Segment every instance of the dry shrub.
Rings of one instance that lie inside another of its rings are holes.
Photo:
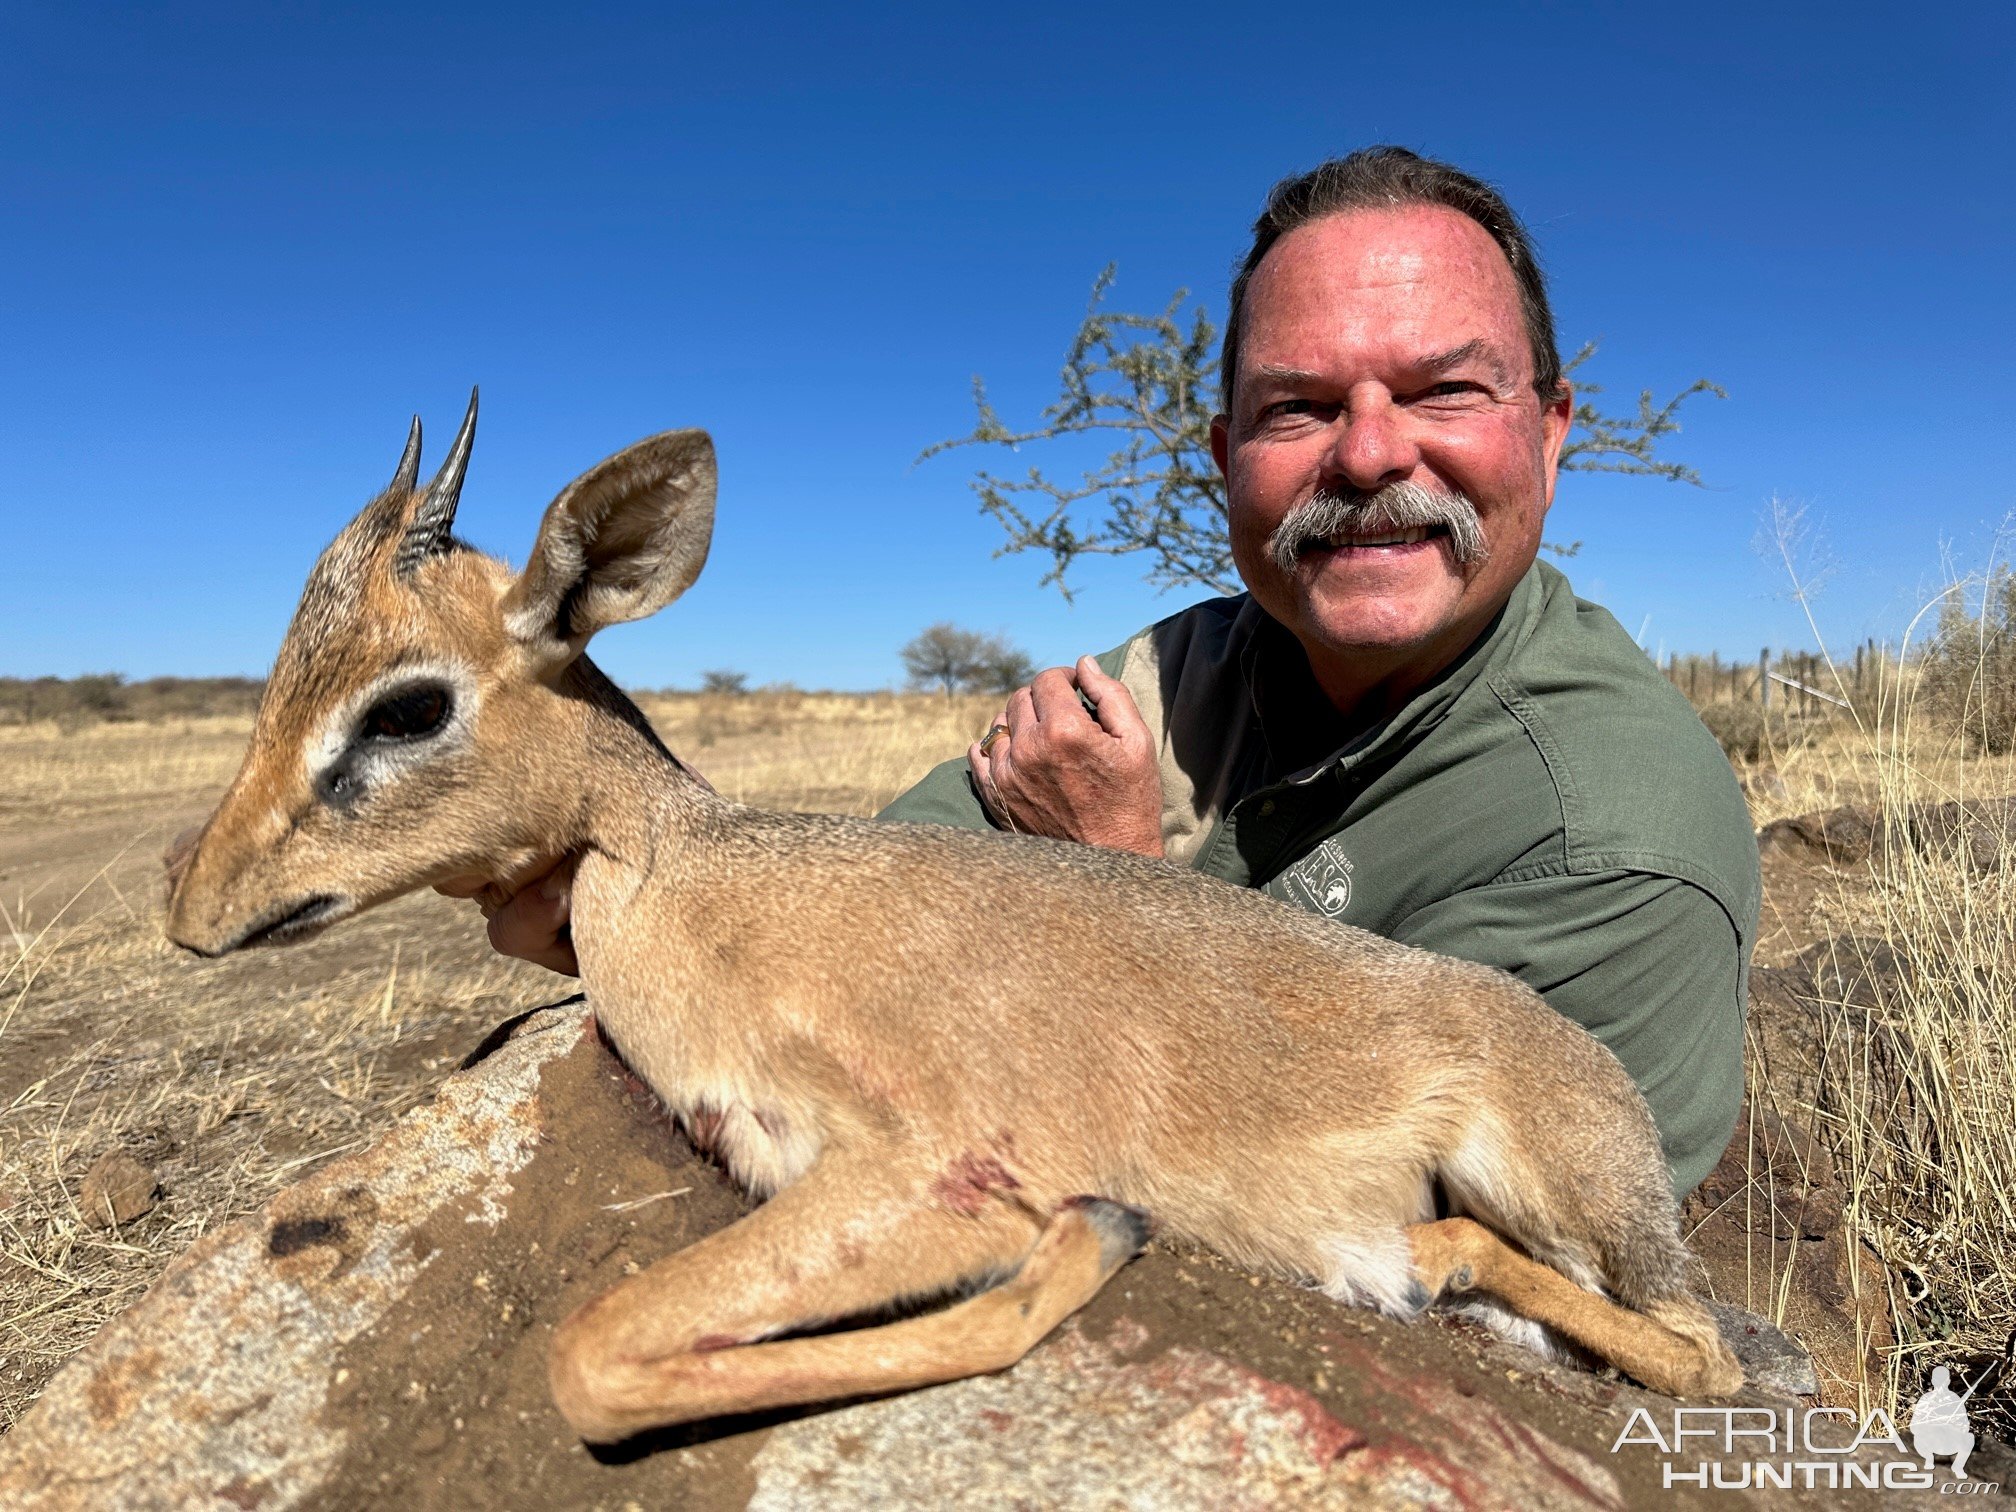
[[[1699,709],[1699,716],[1732,761],[1759,761],[1767,749],[1765,712],[1758,705],[1746,702],[1721,702]]]
[[[1942,608],[1938,631],[1922,660],[1922,695],[1929,713],[1944,726],[1962,733],[1970,749],[1993,754],[2008,754],[2016,744],[2016,574],[2004,567],[1990,575],[1983,586],[1979,613],[1969,613],[1964,590],[1953,591]]]

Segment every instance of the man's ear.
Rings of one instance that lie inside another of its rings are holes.
[[[1542,403],[1543,445],[1542,464],[1545,478],[1544,507],[1551,508],[1558,476],[1559,459],[1574,420],[1574,389],[1563,379],[1556,399]]]
[[[646,617],[672,601],[694,581],[706,560],[713,522],[717,473],[712,441],[705,431],[681,430],[650,437],[605,460],[564,489],[547,510],[526,566],[502,604],[506,630],[552,671],[571,662],[595,632],[611,624]]]

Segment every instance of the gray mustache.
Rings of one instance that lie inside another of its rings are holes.
[[[1465,567],[1483,562],[1489,555],[1476,505],[1459,493],[1437,491],[1412,482],[1398,482],[1372,492],[1319,492],[1290,511],[1269,537],[1265,547],[1272,561],[1284,572],[1291,572],[1306,549],[1340,533],[1365,534],[1425,526],[1446,529],[1455,561]]]

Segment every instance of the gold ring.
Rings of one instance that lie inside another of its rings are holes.
[[[1000,738],[1008,733],[1008,726],[998,723],[991,726],[989,730],[979,743],[979,751],[983,756],[990,755],[994,745]]]

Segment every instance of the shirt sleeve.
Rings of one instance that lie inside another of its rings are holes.
[[[1684,1197],[1713,1169],[1734,1129],[1743,1092],[1743,954],[1735,924],[1709,894],[1685,881],[1637,872],[1550,876],[1471,889],[1418,910],[1391,933],[1405,943],[1506,969],[1542,994],[1555,1009],[1584,1026],[1616,1054],[1645,1096],[1658,1128],[1676,1192]]]
[[[875,816],[878,820],[938,824],[970,829],[990,829],[995,827],[981,804],[965,756],[938,764],[914,785],[899,795]]]

